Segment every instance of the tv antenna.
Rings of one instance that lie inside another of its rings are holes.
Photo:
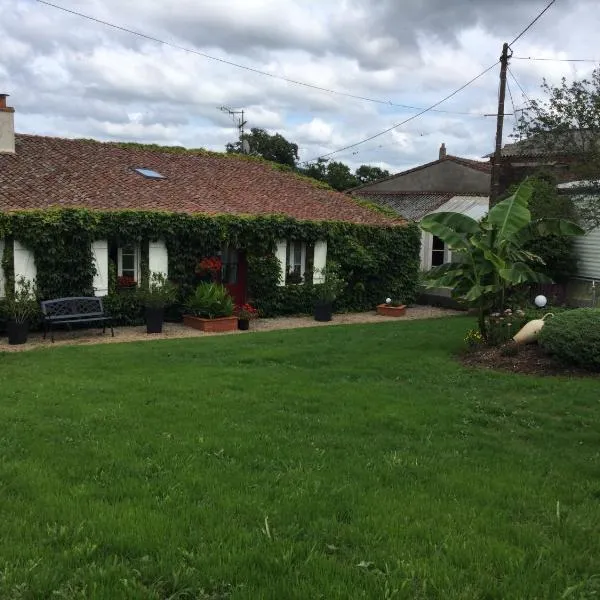
[[[247,140],[244,139],[244,128],[247,123],[244,119],[244,110],[242,109],[238,111],[226,106],[221,106],[220,109],[221,111],[229,114],[238,129],[239,133],[239,140],[241,144],[242,153],[246,154],[250,154],[250,146]]]

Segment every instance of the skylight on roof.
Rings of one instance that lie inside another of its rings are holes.
[[[156,179],[162,179],[166,178],[165,176],[151,169],[143,168],[135,168],[134,170],[138,173],[147,178]]]

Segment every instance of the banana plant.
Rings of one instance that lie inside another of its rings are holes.
[[[460,213],[442,212],[429,214],[420,221],[421,228],[443,240],[452,252],[453,261],[434,268],[427,274],[426,287],[450,287],[454,297],[477,309],[479,328],[483,338],[487,339],[485,316],[493,309],[503,309],[506,294],[512,287],[525,283],[552,283],[551,279],[536,270],[536,266],[545,264],[540,257],[524,249],[527,242],[534,238],[552,235],[569,236],[583,235],[584,231],[576,224],[562,219],[548,219],[532,220],[528,205],[533,192],[533,186],[529,180],[525,180],[510,197],[495,205],[480,222]]]

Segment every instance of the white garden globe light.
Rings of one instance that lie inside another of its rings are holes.
[[[390,304],[392,301],[392,299],[388,297],[389,298],[386,298],[385,302],[387,303],[385,304]]]
[[[538,295],[535,299],[534,301],[535,305],[539,308],[544,308],[547,304],[547,298],[543,295]]]

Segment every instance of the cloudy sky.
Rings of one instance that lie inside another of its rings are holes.
[[[239,68],[122,32],[31,0],[0,0],[0,92],[10,93],[10,104],[16,108],[16,131],[36,134],[161,143],[222,150],[226,142],[235,140],[237,132],[230,118],[217,107],[245,108],[248,126],[265,128],[299,144],[301,160],[309,160],[365,138],[407,118],[419,110],[397,106],[428,107],[497,61],[503,42],[512,40],[547,4],[548,0],[219,0],[53,0],[56,4],[196,51],[290,79],[390,103],[377,103],[319,91]],[[497,67],[439,108],[448,112],[431,112],[370,142],[333,156],[355,167],[366,162],[396,171],[436,159],[440,143],[445,142],[451,154],[477,158],[493,150],[495,118],[482,116],[496,111]],[[598,0],[559,0],[514,47],[514,57],[600,59]],[[554,82],[588,76],[595,64],[513,60],[510,69],[529,97],[537,97],[543,76]],[[521,108],[526,101],[514,80],[508,77],[515,105]],[[515,121],[509,116],[506,127],[509,134]],[[513,112],[509,98],[507,112]]]

